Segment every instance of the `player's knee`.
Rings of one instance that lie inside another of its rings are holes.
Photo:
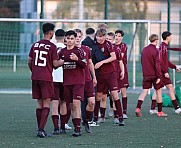
[[[88,104],[90,108],[93,108],[95,104],[95,101],[91,100]]]

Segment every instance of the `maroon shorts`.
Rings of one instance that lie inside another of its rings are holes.
[[[119,77],[118,79],[118,85],[120,89],[123,88],[128,88],[129,86],[128,75],[127,71],[124,75],[124,77],[121,81]]]
[[[53,82],[38,80],[32,80],[32,98],[35,99],[50,99],[54,98],[54,91]]]
[[[88,99],[90,97],[95,97],[95,89],[94,91],[93,81],[91,80],[92,81],[87,81],[85,82],[84,93]]]
[[[107,94],[108,90],[112,91],[120,89],[118,87],[117,79],[117,75],[116,72],[110,72],[112,73],[103,74],[105,75],[100,75],[98,76],[97,85],[97,92],[102,92]]]
[[[170,78],[167,78],[163,77],[162,79],[163,83],[165,86],[173,83],[171,81]]]
[[[84,84],[75,84],[73,85],[65,85],[64,88],[64,96],[67,103],[72,103],[73,101],[73,99],[78,100],[79,100],[83,101],[84,99]]]
[[[143,80],[142,85],[143,89],[148,89],[152,88],[152,84],[153,85],[155,90],[157,90],[163,87],[163,83],[162,80],[157,84],[156,85],[156,80],[158,79],[154,78],[143,78]]]
[[[53,82],[54,88],[54,98],[51,99],[54,100],[60,100],[58,99],[63,100],[64,100],[64,94],[63,96],[64,90],[63,83],[61,82]]]

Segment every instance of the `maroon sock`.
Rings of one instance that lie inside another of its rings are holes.
[[[41,118],[42,109],[38,108],[36,110],[36,115],[38,128],[39,129]]]
[[[143,102],[142,100],[138,100],[137,104],[137,108],[141,109],[141,106]]]
[[[60,104],[59,102],[58,109],[58,113],[60,116]]]
[[[65,124],[67,120],[66,121],[67,117],[67,113],[66,115],[60,115],[61,124],[60,129],[64,129],[65,131]]]
[[[114,118],[118,118],[117,110],[114,110]]]
[[[76,131],[80,132],[80,127],[81,119],[79,118],[76,118],[72,119],[73,124]]]
[[[127,114],[127,97],[122,97],[122,101],[123,109],[123,114]]]
[[[110,104],[110,108],[113,108],[113,101],[111,96],[109,96]]]
[[[175,99],[176,100],[172,100],[172,103],[175,109],[175,110],[179,108],[179,106],[177,100]]]
[[[66,119],[65,123],[68,123],[69,120],[71,115],[71,110],[69,105],[67,105],[67,110]]]
[[[105,114],[106,108],[104,108],[100,107],[101,118],[105,118]]]
[[[92,111],[87,111],[86,109],[86,113],[85,117],[86,115],[85,119],[86,121],[84,122],[87,122],[91,120],[92,116]]]
[[[44,107],[42,111],[40,124],[39,129],[40,130],[44,130],[45,126],[47,122],[48,117],[50,110],[50,108],[46,107]]]
[[[158,107],[158,112],[161,112],[162,110],[162,103],[157,103]]]
[[[96,101],[94,111],[94,121],[98,121],[98,116],[100,105],[100,101]]]
[[[114,101],[115,105],[117,111],[118,117],[119,118],[123,119],[122,107],[121,104],[120,99]]]
[[[152,100],[151,106],[151,110],[155,110],[156,104],[156,100]]]
[[[58,124],[59,120],[59,116],[57,115],[52,115],[52,121],[54,126],[54,130],[55,130],[59,129]]]

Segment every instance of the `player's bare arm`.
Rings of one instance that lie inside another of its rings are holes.
[[[159,82],[161,81],[159,77],[156,81],[156,84],[161,83]]]
[[[61,60],[55,60],[53,61],[53,65],[56,69],[57,68],[63,65],[64,64],[64,60],[60,59]]]
[[[124,77],[124,72],[125,74],[124,69],[124,65],[122,61],[123,60],[119,60],[119,65],[121,70],[120,77],[121,81]]]
[[[32,70],[32,59],[33,58],[29,57],[28,62],[28,66],[30,70],[31,72]]]
[[[176,71],[179,72],[181,72],[181,69],[177,67],[176,66]]]
[[[93,78],[93,83],[95,87],[97,85],[97,81],[95,73],[94,66],[91,58],[90,60],[89,58],[88,65]]]
[[[116,60],[116,56],[115,52],[111,52],[110,55],[110,57],[97,63],[95,66],[95,70],[96,69],[100,68],[103,64],[109,63],[115,60]]]

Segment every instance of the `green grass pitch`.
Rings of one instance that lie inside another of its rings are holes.
[[[163,112],[164,111],[169,114],[167,118],[159,118],[155,115],[149,115],[150,103],[150,99],[148,95],[143,104],[142,109],[143,117],[140,118],[136,117],[134,113],[138,96],[138,94],[132,94],[128,93],[128,116],[129,118],[125,120],[125,126],[121,127],[113,124],[113,117],[108,117],[105,123],[102,123],[100,127],[92,127],[93,133],[91,134],[87,134],[84,129],[84,127],[81,127],[82,133],[82,137],[72,137],[71,135],[73,131],[67,131],[67,134],[50,137],[41,139],[36,137],[36,132],[37,128],[35,115],[36,101],[31,99],[31,95],[19,94],[0,94],[0,148],[35,148],[39,147],[44,148],[79,148],[83,147],[102,148],[102,147],[107,148],[111,147],[112,148],[116,147],[127,148],[161,148],[159,147],[168,148],[176,148],[181,147],[180,133],[181,129],[181,115],[175,115],[172,108],[163,108]],[[50,117],[50,113],[46,128],[47,133],[51,133],[53,129],[53,125]],[[72,127],[71,119],[69,122]]]

